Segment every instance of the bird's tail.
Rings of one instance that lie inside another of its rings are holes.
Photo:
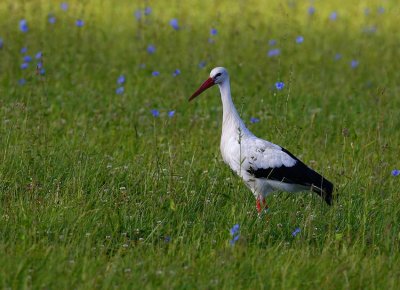
[[[328,205],[332,205],[333,201],[333,191],[334,187],[332,183],[326,179],[324,178],[322,178],[321,182],[318,184],[313,184],[312,187],[312,191],[316,193],[322,197],[325,200]]]

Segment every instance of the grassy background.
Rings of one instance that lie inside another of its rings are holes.
[[[392,170],[399,167],[400,129],[400,90],[398,17],[400,10],[394,1],[199,1],[69,1],[68,11],[63,11],[57,1],[3,0],[0,4],[0,35],[4,43],[0,51],[0,225],[0,287],[10,289],[37,288],[88,289],[177,288],[194,289],[264,288],[277,289],[396,289],[400,280],[400,179],[391,175]],[[233,97],[244,120],[255,134],[285,147],[333,181],[340,199],[331,209],[313,195],[277,193],[269,197],[270,212],[268,220],[258,220],[253,196],[237,177],[223,164],[219,151],[222,110],[217,89],[213,89],[190,104],[186,100],[215,66],[226,66],[231,74]],[[25,46],[32,57],[39,51],[43,51],[44,76],[36,75],[36,59],[25,70],[21,70],[22,56],[20,49]],[[240,223],[240,240],[233,246],[229,245],[229,228]],[[126,75],[125,93],[120,96],[115,93],[119,74]],[[153,12],[137,21],[133,13],[150,6]],[[19,31],[18,22],[25,18],[30,26],[27,34]],[[173,17],[179,20],[180,29],[175,32],[168,23]],[[273,48],[281,49],[280,56],[268,58],[267,51]],[[273,88],[276,81],[286,82],[282,92]],[[49,12],[57,18],[53,26],[47,20]],[[157,48],[153,55],[145,50],[151,43]],[[305,37],[302,45],[295,42],[297,35]],[[250,124],[250,117],[259,117],[260,123]],[[86,23],[80,28],[74,24],[78,18]],[[159,109],[160,117],[152,117],[152,109]],[[298,226],[302,231],[294,238],[292,233]],[[360,63],[355,69],[350,66],[352,59]],[[307,13],[311,4],[315,9],[314,16]],[[333,11],[338,12],[336,21],[329,18]],[[218,29],[217,36],[210,35],[210,28]],[[175,69],[182,70],[178,77],[171,76]],[[166,114],[171,110],[177,111],[171,119]],[[272,38],[278,42],[273,47],[268,44]],[[152,77],[152,71],[160,71],[159,77]],[[22,77],[26,85],[17,84]]]

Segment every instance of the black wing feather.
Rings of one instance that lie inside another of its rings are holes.
[[[272,168],[261,168],[255,169],[251,167],[249,168],[248,172],[257,178],[264,178],[272,180],[280,181],[285,183],[302,185],[310,188],[319,195],[330,205],[332,204],[332,200],[333,184],[318,173],[310,168],[306,165],[300,160],[288,151],[282,147],[282,151],[286,153],[291,157],[296,160],[296,164],[292,167],[288,167],[284,166]]]

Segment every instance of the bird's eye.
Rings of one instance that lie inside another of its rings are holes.
[[[217,77],[221,76],[221,73],[218,73],[214,76]]]

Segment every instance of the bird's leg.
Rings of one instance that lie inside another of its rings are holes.
[[[266,203],[265,199],[263,195],[258,195],[256,201],[256,207],[259,217],[261,218],[263,214],[266,214],[268,210],[268,207]]]

